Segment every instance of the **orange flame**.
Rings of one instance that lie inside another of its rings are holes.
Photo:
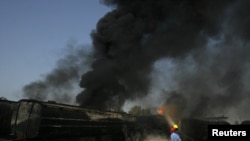
[[[159,115],[163,115],[164,112],[163,107],[160,107],[157,111],[157,112]]]

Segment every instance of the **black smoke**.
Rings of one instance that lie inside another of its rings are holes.
[[[81,74],[84,73],[89,70],[90,63],[92,62],[92,55],[91,51],[87,50],[88,46],[77,45],[74,41],[70,41],[66,48],[63,52],[63,57],[57,61],[56,67],[52,71],[45,75],[43,77],[41,80],[35,81],[31,83],[24,86],[23,89],[23,97],[26,98],[39,100],[43,101],[52,100],[63,103],[74,103],[75,105],[75,98],[74,93],[77,93],[79,89],[80,90],[78,85]]]
[[[190,51],[201,48],[207,44],[207,38],[219,35],[223,27],[222,20],[226,15],[230,6],[235,3],[231,0],[224,0],[220,1],[210,0],[156,0],[103,0],[102,2],[109,6],[113,6],[114,10],[106,14],[97,24],[96,30],[92,32],[92,34],[95,61],[92,66],[92,70],[82,76],[80,86],[85,89],[77,96],[77,102],[84,106],[89,106],[97,108],[101,108],[111,106],[120,108],[126,100],[147,96],[151,83],[150,73],[152,72],[154,62],[165,57],[184,58]]]

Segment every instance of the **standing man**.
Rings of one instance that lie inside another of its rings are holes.
[[[170,141],[181,141],[181,139],[180,135],[178,131],[178,127],[175,123],[170,129],[171,134],[170,135]]]

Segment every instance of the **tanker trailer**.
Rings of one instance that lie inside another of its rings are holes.
[[[13,119],[12,131],[16,139],[25,140],[45,140],[63,138],[89,137],[94,137],[110,135],[115,135],[122,138],[118,140],[123,140],[126,133],[125,132],[134,130],[134,125],[135,117],[129,114],[121,112],[107,111],[100,111],[81,107],[72,105],[62,104],[51,102],[42,102],[40,101],[23,99],[19,101],[15,117],[11,119]]]

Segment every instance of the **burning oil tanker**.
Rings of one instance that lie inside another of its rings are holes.
[[[34,100],[22,99],[17,102],[9,101],[5,100],[1,100],[0,105],[0,119],[1,117],[0,126],[0,139],[17,140],[53,140],[58,139],[65,138],[96,137],[99,141],[101,136],[111,136],[117,140],[125,140],[125,138],[131,137],[136,133],[145,134],[143,133],[155,131],[153,132],[158,133],[156,132],[167,133],[168,126],[165,121],[163,117],[157,115],[147,116],[136,116],[122,112],[108,111],[103,111],[97,110],[71,105],[55,103],[56,102],[45,102]]]
[[[58,138],[82,137],[91,136],[98,136],[111,134],[114,135],[122,135],[123,131],[127,127],[130,131],[133,127],[130,125],[136,120],[133,116],[128,114],[109,111],[99,111],[71,105],[60,104],[52,102],[44,102],[33,100],[28,100],[24,99],[15,103],[6,101],[1,104],[1,118],[5,119],[4,126],[1,126],[1,136],[8,138],[6,139],[32,140]]]
[[[16,102],[15,101],[1,100],[0,103],[0,139],[15,140],[23,141],[24,140],[48,140],[67,139],[87,137],[94,137],[95,140],[100,141],[103,136],[109,136],[112,138],[108,141],[117,140],[124,141],[129,138],[133,140],[136,135],[136,140],[143,141],[146,135],[152,134],[157,135],[162,135],[167,138],[170,133],[169,128],[171,125],[167,119],[163,110],[158,110],[159,115],[136,116],[128,113],[111,111],[104,111],[64,104],[53,102],[46,102],[34,100],[22,99]],[[207,125],[212,124],[231,124],[226,121],[227,117],[212,117],[210,118],[183,118],[178,122],[182,136],[184,141],[192,141],[196,140],[203,141],[207,141]]]

